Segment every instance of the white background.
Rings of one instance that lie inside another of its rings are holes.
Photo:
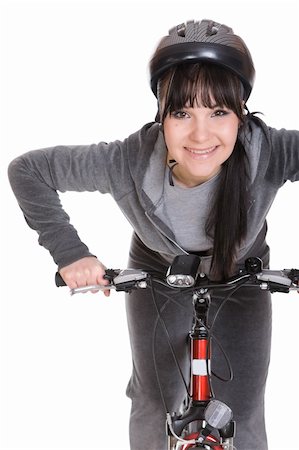
[[[211,0],[157,1],[25,1],[1,3],[1,203],[1,449],[85,449],[128,450],[128,421],[130,402],[125,396],[125,388],[130,374],[131,364],[123,297],[114,293],[108,300],[102,296],[87,295],[71,298],[66,289],[56,289],[53,281],[56,268],[47,252],[37,245],[37,236],[26,225],[8,184],[6,174],[7,165],[13,158],[27,150],[61,144],[85,144],[124,138],[155,117],[156,103],[148,85],[148,61],[159,39],[173,26],[186,20],[208,18],[227,24],[243,37],[252,53],[257,73],[255,88],[248,104],[250,110],[262,111],[268,124],[275,127],[299,128],[298,1],[215,1]],[[267,425],[271,450],[294,450],[298,443],[295,433],[298,420],[299,390],[298,386],[299,296],[294,293],[288,296],[275,294],[273,299],[274,315],[273,351],[267,393]],[[131,232],[130,228],[110,198],[96,194],[64,194],[62,200],[82,238],[97,256],[109,267],[125,267]],[[272,248],[272,268],[299,266],[298,249],[298,185],[287,184],[278,195],[269,216],[269,243]]]

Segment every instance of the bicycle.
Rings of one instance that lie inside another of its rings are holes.
[[[216,318],[225,304],[236,290],[245,285],[267,290],[273,292],[287,293],[293,290],[299,291],[299,270],[295,269],[272,270],[264,269],[261,259],[254,257],[246,259],[244,267],[238,274],[225,281],[218,282],[212,281],[203,273],[197,273],[201,257],[194,255],[181,255],[176,257],[166,273],[165,277],[139,269],[107,269],[105,277],[110,282],[106,286],[94,285],[75,288],[70,290],[71,295],[85,292],[112,289],[129,293],[134,289],[154,288],[155,284],[166,286],[171,290],[180,291],[190,291],[194,311],[192,328],[189,333],[190,345],[190,386],[186,386],[187,394],[182,406],[182,411],[169,412],[164,401],[161,387],[158,380],[162,398],[166,411],[166,429],[168,444],[168,450],[188,450],[195,449],[218,450],[235,450],[234,441],[236,430],[236,424],[233,418],[233,413],[229,406],[214,397],[212,382],[212,346],[213,328]],[[229,291],[222,302],[213,320],[212,324],[208,325],[208,313],[211,300],[211,294],[214,290]],[[56,276],[56,286],[66,286],[58,272]],[[231,380],[233,376],[232,367],[229,367]],[[159,318],[163,324],[163,319],[159,314]]]

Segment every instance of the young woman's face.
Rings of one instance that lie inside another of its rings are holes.
[[[216,107],[210,108],[199,106],[195,106],[191,108],[187,107],[177,111],[168,114],[163,123],[165,140],[168,151],[168,159],[173,159],[179,164],[175,166],[173,173],[176,179],[184,186],[191,187],[198,185],[210,179],[219,172],[222,164],[228,159],[232,152],[237,138],[239,123],[239,119],[233,111],[222,107]]]

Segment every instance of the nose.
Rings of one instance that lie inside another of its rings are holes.
[[[201,143],[206,141],[209,139],[211,132],[208,120],[202,117],[195,117],[197,118],[193,118],[190,129],[190,138],[195,142]]]

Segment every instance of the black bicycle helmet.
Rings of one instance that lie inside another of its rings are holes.
[[[216,64],[226,68],[230,70],[238,76],[244,88],[244,94],[243,98],[246,103],[251,91],[254,83],[255,73],[253,62],[249,51],[243,40],[238,36],[234,34],[232,29],[225,25],[209,20],[203,20],[199,21],[188,21],[170,29],[168,35],[162,38],[150,62],[150,78],[151,88],[155,96],[157,96],[157,86],[159,78],[172,66],[182,63],[208,62]]]

